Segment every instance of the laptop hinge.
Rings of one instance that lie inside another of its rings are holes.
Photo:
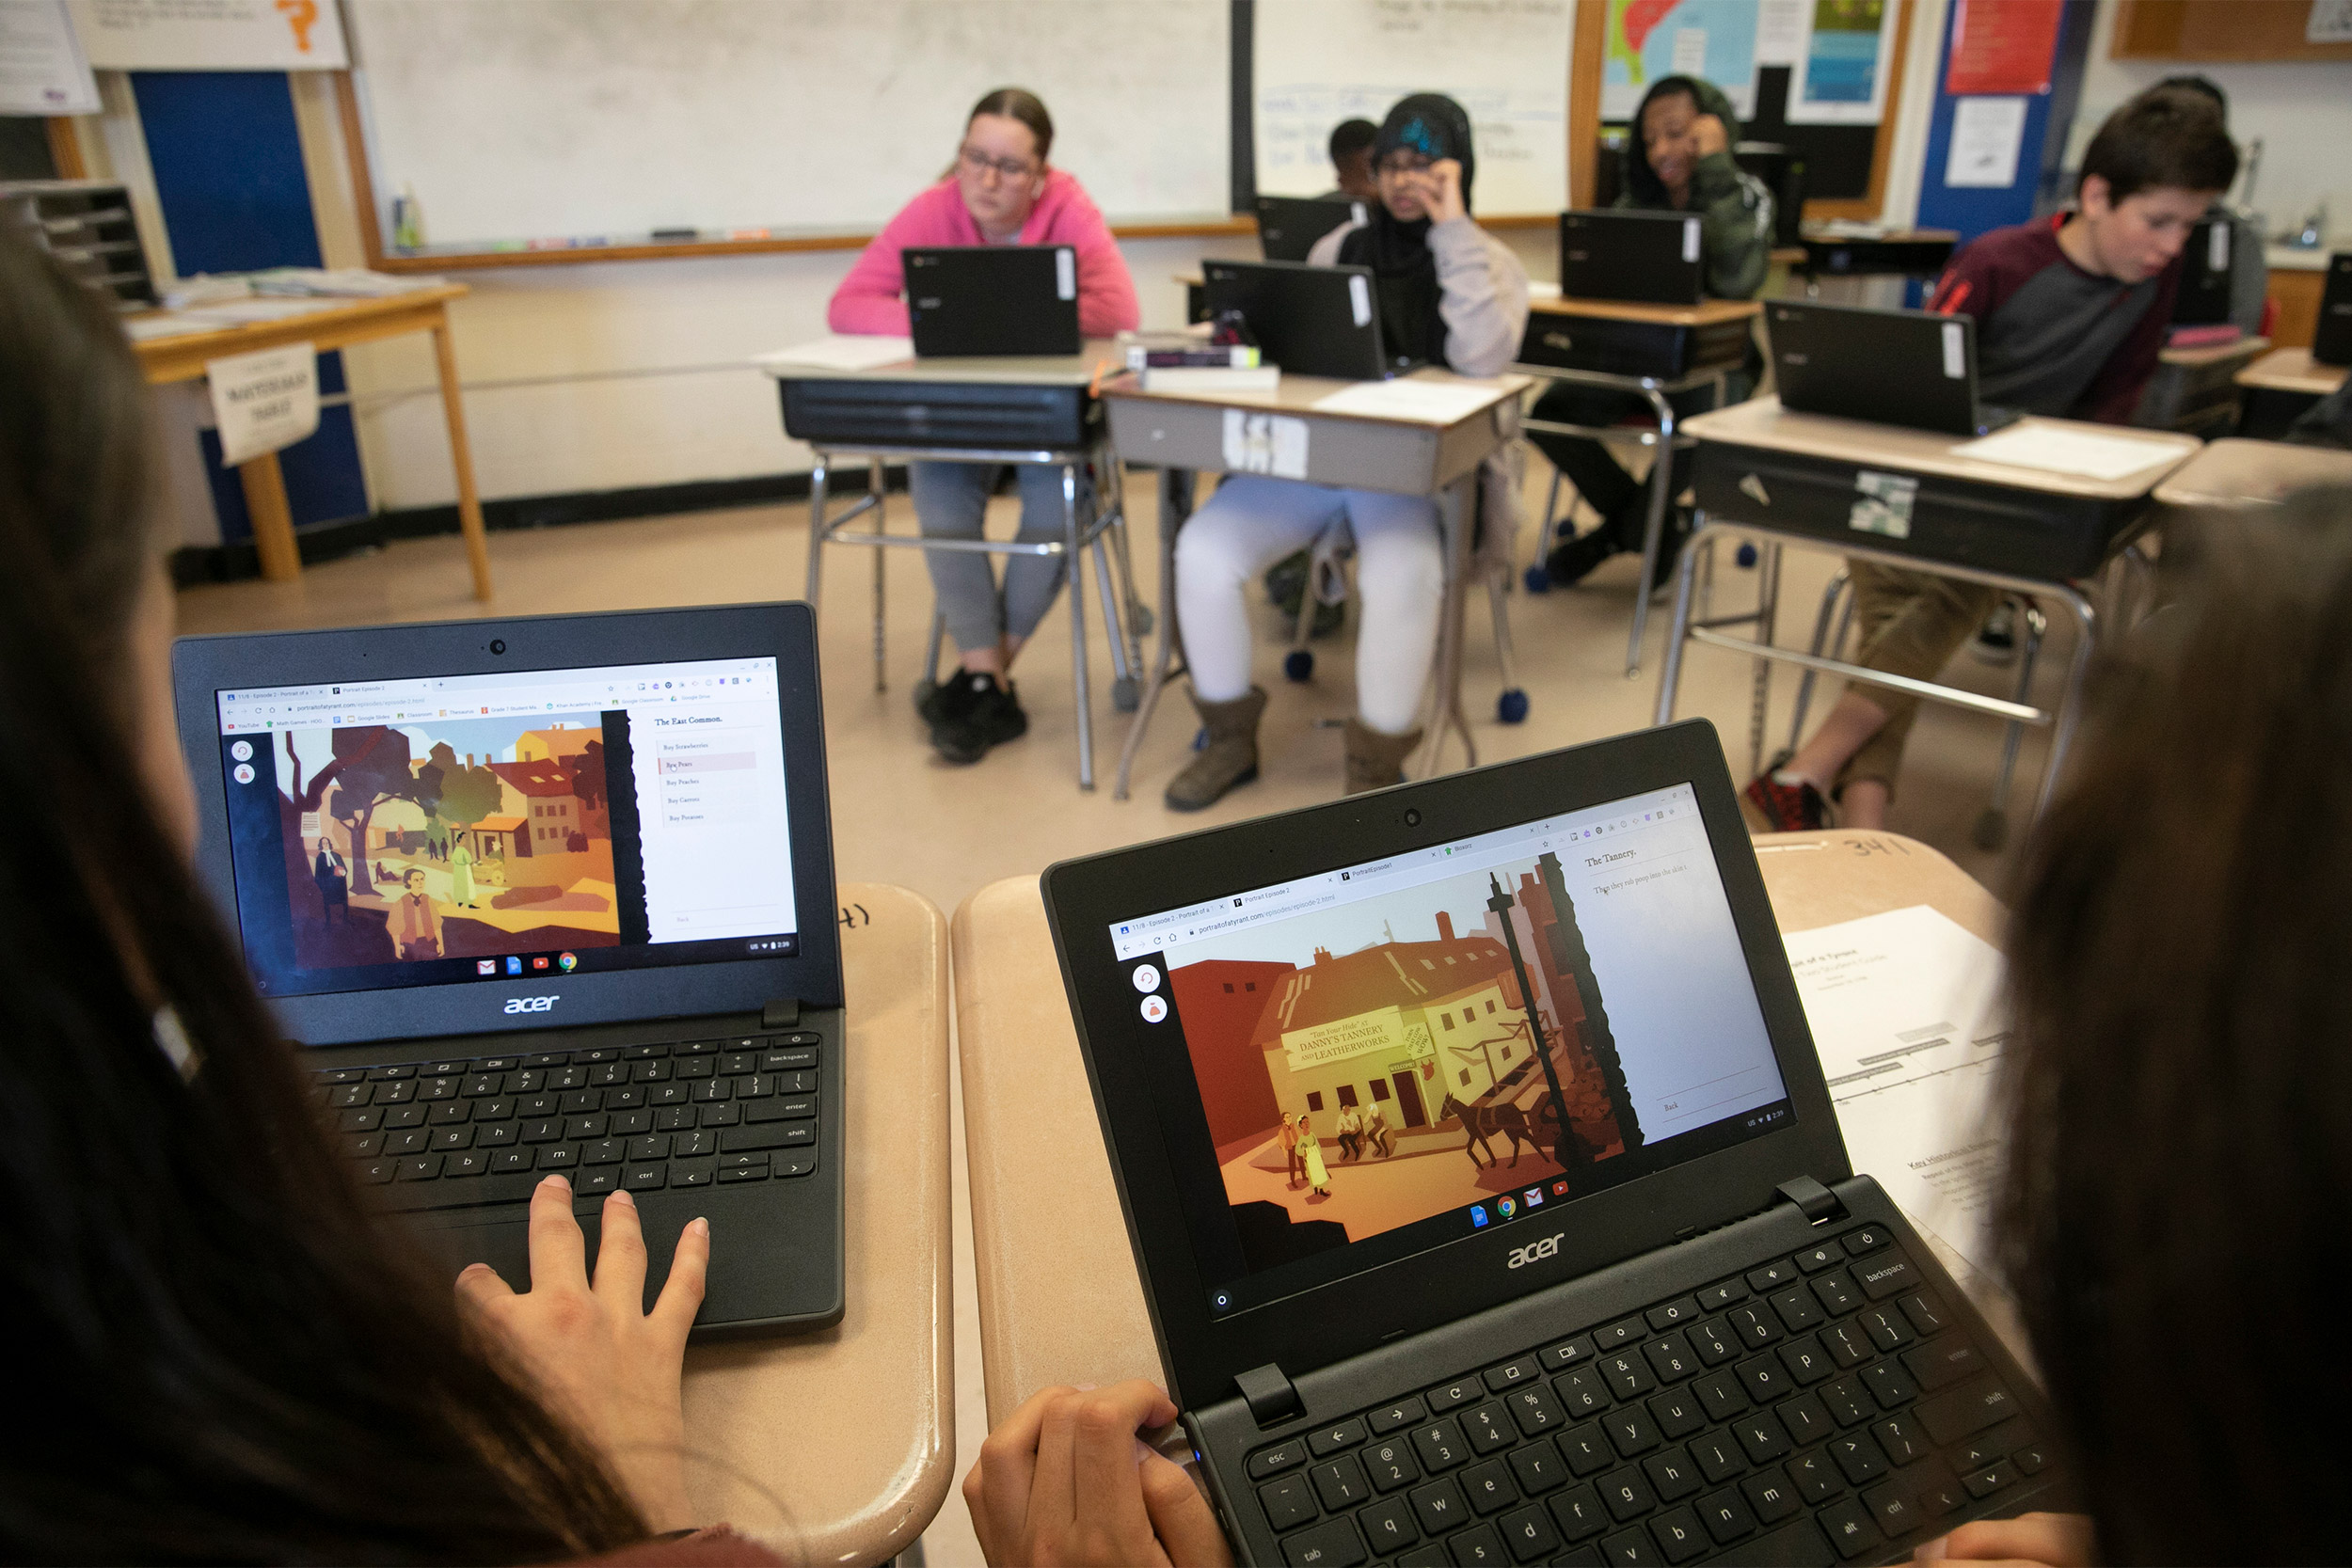
[[[801,1004],[797,999],[784,999],[769,1002],[763,1010],[760,1026],[767,1029],[794,1029],[800,1024]]]
[[[1817,1226],[1846,1217],[1847,1210],[1831,1190],[1811,1177],[1800,1176],[1779,1184],[1775,1190],[1781,1198],[1798,1207],[1809,1224]]]
[[[1300,1416],[1304,1408],[1293,1384],[1276,1364],[1270,1363],[1238,1373],[1235,1380],[1257,1422],[1263,1429]]]

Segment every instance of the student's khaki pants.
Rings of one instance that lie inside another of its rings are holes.
[[[1999,601],[2001,590],[1945,577],[1850,560],[1849,572],[1855,599],[1858,643],[1856,662],[1874,671],[1931,682]],[[1891,800],[1903,749],[1922,699],[1888,689],[1859,685],[1851,689],[1887,715],[1886,722],[1849,761],[1832,790],[1838,797],[1854,781],[1874,781],[1885,785]]]

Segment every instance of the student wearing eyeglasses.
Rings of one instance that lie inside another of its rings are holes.
[[[1139,309],[1131,276],[1101,213],[1073,175],[1049,165],[1054,124],[1042,102],[1025,90],[1009,87],[987,93],[973,108],[954,165],[940,181],[912,199],[867,246],[831,298],[828,325],[838,334],[906,335],[910,330],[901,252],[910,247],[1006,244],[1071,245],[1075,252],[1079,326],[1086,338],[1107,338],[1138,325]],[[1000,586],[986,554],[946,550],[925,553],[940,608],[959,651],[961,673],[925,696],[921,710],[939,755],[955,764],[976,763],[993,746],[1025,734],[1026,721],[1009,677],[1009,665],[1050,607],[1062,582],[1063,558],[1018,555],[1008,558]],[[910,465],[910,488],[924,536],[977,541],[997,469],[986,464],[919,462]],[[1057,542],[1064,536],[1059,469],[1025,464],[1018,470],[1022,499],[1021,542]]]

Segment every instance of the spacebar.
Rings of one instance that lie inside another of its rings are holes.
[[[518,1172],[391,1184],[377,1195],[385,1208],[398,1212],[406,1212],[527,1201],[542,1173]]]
[[[1770,1533],[1725,1547],[1710,1560],[1766,1568],[1823,1568],[1839,1560],[1835,1550],[1808,1515]]]

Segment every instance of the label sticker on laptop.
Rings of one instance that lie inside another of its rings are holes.
[[[1854,481],[1859,496],[1850,509],[1849,525],[1851,530],[1899,539],[1910,538],[1912,518],[1918,484],[1916,477],[1859,470]]]
[[[2226,221],[2217,220],[2210,229],[2208,269],[2214,271],[2225,271],[2230,267],[2231,239],[2231,225]]]
[[[1696,262],[1700,260],[1701,248],[1701,221],[1696,218],[1689,218],[1684,221],[1682,240],[1682,258],[1685,262]]]
[[[1056,257],[1057,295],[1061,300],[1073,300],[1076,296],[1076,288],[1074,265],[1074,251],[1067,247],[1057,248]]]
[[[1349,207],[1351,222],[1359,226],[1363,226],[1369,223],[1365,205],[1361,202],[1352,202]]]
[[[1350,297],[1354,325],[1359,328],[1368,325],[1372,322],[1372,307],[1368,280],[1362,274],[1354,274],[1349,277]]]
[[[1966,373],[1965,329],[1961,322],[1949,321],[1942,325],[1942,338],[1943,369],[1946,376],[1951,379],[1965,379]]]

